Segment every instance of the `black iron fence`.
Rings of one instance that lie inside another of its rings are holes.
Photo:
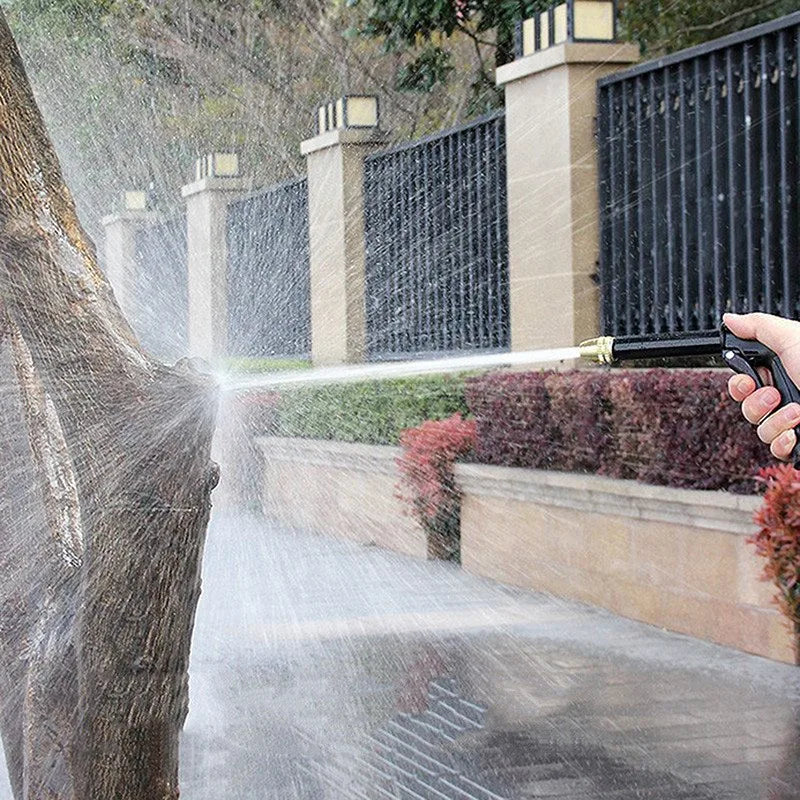
[[[154,355],[165,360],[174,360],[187,355],[187,227],[185,211],[137,229],[135,236],[136,273],[132,299],[131,322],[143,346]]]
[[[793,317],[800,317],[800,255],[798,251],[800,175],[800,12],[782,19],[603,79],[598,83],[598,125],[601,226],[600,270],[604,332],[610,334],[695,330],[716,327],[723,311],[765,311]]]
[[[507,348],[509,342],[508,253],[504,116],[501,112],[478,120],[471,124],[371,156],[365,162],[366,305],[368,358],[376,359],[461,350]]]
[[[306,356],[310,351],[310,281],[307,180],[300,179],[275,186],[233,202],[228,209],[227,237],[228,255],[228,351],[231,356],[262,357]]]

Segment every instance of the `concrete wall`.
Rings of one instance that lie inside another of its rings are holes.
[[[461,521],[461,552],[463,568],[498,581],[603,607],[623,616],[788,663],[796,663],[795,642],[788,625],[772,601],[774,588],[759,579],[763,564],[745,540],[756,529],[751,519],[760,502],[757,497],[659,487],[593,476],[478,465],[457,465],[456,476],[463,493]],[[377,545],[424,559],[429,554],[426,536],[396,497],[398,478],[395,462],[399,448],[310,440],[267,437],[256,440],[264,460],[262,503],[265,514],[282,524]]]
[[[264,460],[262,504],[265,515],[288,527],[300,527],[365,543],[369,543],[425,559],[428,552],[427,538],[421,527],[409,516],[396,496],[399,477],[395,463],[400,448],[290,438],[266,437],[256,440]]]
[[[772,603],[773,587],[759,579],[763,564],[744,539],[755,529],[751,520],[759,501],[756,497],[658,487],[598,477],[489,466],[458,465],[457,476],[463,495],[461,526],[462,563],[465,569],[503,582],[593,604],[631,618],[785,662],[796,663],[795,648],[788,624]]]

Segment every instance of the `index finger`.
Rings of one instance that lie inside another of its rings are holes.
[[[723,321],[734,335],[747,340],[757,340],[779,354],[786,349],[787,336],[796,339],[798,329],[795,321],[760,312],[755,312],[742,315],[729,313],[723,314]]]
[[[756,388],[756,384],[751,377],[744,375],[733,375],[728,382],[728,391],[732,398],[737,402],[741,402],[754,392]]]

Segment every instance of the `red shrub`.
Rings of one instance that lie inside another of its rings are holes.
[[[796,630],[800,629],[800,474],[791,466],[784,464],[763,469],[759,477],[766,485],[764,502],[754,519],[761,529],[747,540],[755,545],[757,554],[766,560],[762,579],[772,581],[778,589],[776,600],[784,614],[790,619]]]
[[[410,512],[429,534],[429,555],[440,557],[458,557],[460,495],[455,486],[453,468],[456,459],[467,455],[473,450],[475,439],[475,424],[473,420],[464,420],[458,413],[449,418],[439,421],[426,421],[419,426],[404,431],[401,437],[402,454],[397,461],[401,477],[399,488],[400,497],[408,503]]]
[[[480,462],[525,467],[588,472],[688,488],[754,491],[753,475],[772,458],[726,392],[727,373],[704,370],[658,370],[642,371],[603,371],[583,370],[561,373],[507,373],[474,378],[467,386],[467,403],[476,420],[476,456]]]
[[[509,466],[543,468],[554,468],[553,459],[559,452],[559,437],[550,420],[550,403],[545,381],[552,372],[531,373],[497,373],[470,379],[466,387],[467,405],[477,421],[476,457],[479,462]]]
[[[554,460],[559,470],[587,472],[623,477],[617,474],[615,444],[613,440],[613,416],[609,392],[610,376],[608,372],[586,371],[571,373],[553,373],[544,380],[549,399],[551,425],[559,432],[560,449]]]
[[[738,406],[726,394],[727,373],[693,370],[651,370],[646,372],[631,371],[618,377],[611,386],[611,401],[614,408],[615,437],[620,470],[629,472],[643,482],[698,489],[727,489],[737,491],[754,491],[753,475],[771,459],[768,450],[742,416]]]

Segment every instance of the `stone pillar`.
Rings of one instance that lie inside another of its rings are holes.
[[[385,142],[385,136],[375,127],[332,129],[302,143],[301,152],[307,157],[310,248],[310,272],[312,347],[312,359],[315,364],[330,364],[363,361],[365,354],[365,270],[363,164],[365,156]]]
[[[239,176],[238,158],[233,154],[215,153],[198,159],[196,170],[196,181],[181,188],[186,203],[187,221],[188,310],[188,351],[190,356],[199,357],[212,362],[227,355],[227,207],[229,202],[249,190],[251,181]]]
[[[570,346],[599,333],[599,293],[595,280],[599,251],[596,149],[594,134],[597,80],[638,60],[638,48],[632,44],[563,42],[498,68],[496,81],[505,88],[506,110],[510,266],[511,347],[517,351],[547,347]]]
[[[136,254],[136,232],[145,226],[153,223],[156,218],[155,213],[147,210],[146,192],[136,191],[126,191],[123,196],[123,210],[106,216],[101,220],[104,230],[105,247],[104,249],[105,259],[104,267],[106,276],[111,285],[120,308],[129,320],[135,316],[135,293],[137,269]]]

